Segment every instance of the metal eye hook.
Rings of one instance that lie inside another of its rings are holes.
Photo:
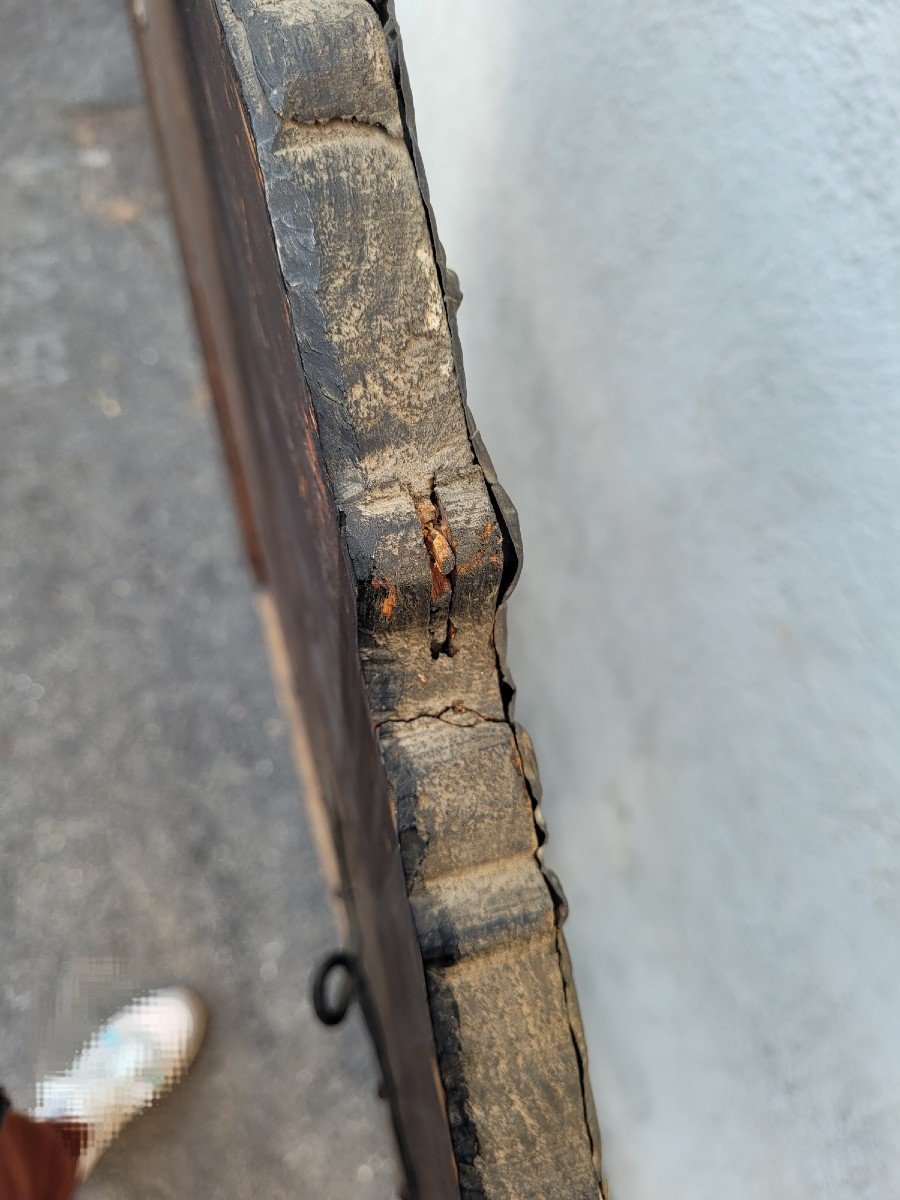
[[[358,965],[356,957],[350,952],[341,950],[333,953],[326,957],[319,966],[314,976],[312,988],[312,1003],[317,1016],[321,1022],[327,1026],[337,1025],[342,1021],[358,992]],[[328,992],[328,983],[330,975],[337,969],[343,969],[343,979],[334,1004],[330,1000]]]

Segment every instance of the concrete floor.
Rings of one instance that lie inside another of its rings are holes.
[[[307,999],[309,973],[337,938],[301,805],[233,519],[123,8],[119,0],[6,0],[0,55],[0,156],[4,188],[0,222],[0,388],[3,398],[0,489],[0,1077],[21,1106],[30,1104],[38,1074],[63,1062],[93,1021],[139,987],[189,981],[206,997],[213,1015],[208,1043],[191,1077],[163,1106],[129,1127],[83,1191],[94,1200],[241,1196],[379,1199],[396,1194],[391,1145],[367,1041],[356,1016],[336,1031],[318,1026]]]

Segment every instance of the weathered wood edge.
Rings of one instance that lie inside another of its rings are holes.
[[[464,412],[475,458],[481,467],[492,502],[504,526],[513,559],[498,598],[495,641],[507,719],[514,730],[522,761],[524,776],[533,805],[540,845],[545,844],[548,834],[540,806],[543,791],[537,759],[531,738],[515,718],[515,681],[509,664],[506,628],[506,606],[520,578],[524,563],[524,546],[517,508],[499,479],[468,402],[467,385],[457,314],[463,297],[457,274],[450,268],[438,228],[417,135],[413,94],[394,0],[371,0],[382,22],[391,55],[405,133],[416,172],[442,286]],[[557,938],[561,973],[582,1082],[585,1116],[592,1147],[594,1166],[604,1197],[609,1190],[602,1174],[601,1136],[589,1071],[587,1044],[575,983],[574,970],[562,926],[568,913],[568,903],[559,876],[541,861],[541,868],[553,895],[558,917]]]
[[[469,411],[461,394],[460,400],[463,405],[470,446],[488,487],[492,505],[503,532],[503,546],[504,568],[502,575],[495,583],[486,582],[486,586],[493,592],[490,634],[494,669],[499,674],[501,711],[493,715],[492,702],[488,694],[476,689],[471,693],[483,695],[487,709],[483,711],[477,701],[475,709],[468,709],[465,703],[454,702],[454,710],[459,714],[471,714],[473,720],[500,720],[512,730],[515,743],[515,752],[519,765],[527,781],[535,839],[534,855],[543,871],[540,848],[544,835],[539,809],[540,789],[533,757],[527,737],[512,721],[513,686],[505,666],[505,640],[503,633],[504,605],[518,574],[521,561],[521,546],[518,534],[518,524],[515,512],[504,493],[497,483],[495,474],[480,439]],[[466,1168],[462,1181],[463,1195],[508,1195],[512,1196],[537,1195],[576,1195],[575,1191],[560,1191],[559,1187],[564,1187],[562,1163],[564,1159],[556,1158],[558,1178],[545,1174],[544,1179],[538,1178],[540,1171],[532,1171],[529,1178],[527,1163],[509,1164],[499,1175],[495,1169],[493,1180],[493,1191],[484,1191],[485,1182],[478,1166],[479,1148],[479,1122],[485,1113],[475,1120],[471,1114],[477,1109],[479,1086],[484,1093],[484,1083],[462,1076],[454,1080],[454,1067],[447,1058],[447,1046],[443,1045],[441,1053],[445,1088],[449,1088],[448,1094],[452,1108],[457,1102],[465,1112],[460,1124],[455,1125],[454,1141],[456,1145],[458,1161]],[[390,51],[393,70],[398,88],[400,109],[403,116],[403,133],[416,167],[420,199],[426,205],[433,254],[437,260],[437,267],[441,280],[443,301],[446,311],[448,324],[452,331],[453,356],[460,393],[463,389],[462,365],[455,325],[455,300],[452,278],[447,271],[434,226],[433,216],[427,204],[427,191],[416,144],[411,103],[399,39],[393,19],[392,6],[382,5],[378,9]],[[438,964],[445,960],[444,965],[434,965],[428,969],[432,1003],[432,1017],[438,1025],[444,1041],[463,1028],[458,1015],[447,1014],[445,1003],[447,996],[455,1004],[453,988],[453,970],[450,964],[456,952],[451,953],[451,959],[446,959],[449,944],[447,940],[449,927],[445,927],[442,934],[440,922],[435,925],[430,916],[423,915],[434,911],[434,891],[429,895],[411,895],[413,910],[417,913],[420,940],[427,962]],[[552,914],[554,932],[552,941],[556,948],[557,968],[567,1008],[569,1032],[574,1050],[584,1110],[583,1114],[594,1156],[596,1169],[599,1165],[599,1145],[586,1071],[586,1058],[583,1038],[571,981],[571,971],[564,942],[558,928],[565,914],[564,901],[554,877],[548,872],[544,871],[545,884],[554,902],[548,911]],[[408,681],[411,676],[398,657],[398,640],[394,636],[394,645],[390,653],[387,668],[381,660],[375,662],[374,675],[371,669],[368,676],[370,701],[374,708],[383,749],[389,744],[384,740],[393,737],[393,729],[400,729],[396,721],[405,722],[418,718],[421,712],[415,703],[408,703],[405,709],[395,710],[393,696],[402,694],[402,685],[399,693],[395,687],[398,677],[402,682],[404,670]],[[245,58],[244,63],[240,61],[240,48],[232,40],[232,50],[245,91],[245,99],[251,112],[251,119],[256,116],[257,151],[260,147],[260,136],[259,119],[269,120],[265,105],[257,105],[254,115],[253,97],[247,97],[246,88],[255,84],[252,75],[256,69],[255,64]],[[489,1152],[497,1149],[506,1154],[515,1146],[515,1138],[510,1142],[510,1132],[500,1133],[500,1112],[486,1113],[489,1128],[485,1128],[482,1119],[482,1129]],[[521,1091],[523,1098],[527,1093],[532,1076],[541,1076],[541,1065],[537,1060],[531,1068],[527,1059],[513,1066],[513,1073],[509,1079],[510,1086]],[[491,1001],[481,996],[474,1007],[474,1025],[471,1012],[465,1030],[471,1046],[478,1046],[480,1033],[489,1013],[485,1005]],[[532,936],[526,931],[517,933],[518,926],[515,920],[500,931],[503,939],[518,938],[521,945],[517,960],[510,962],[510,970],[524,971],[528,939]],[[361,621],[360,632],[365,634],[363,641],[367,640],[374,645],[385,645],[386,629],[370,628],[371,611],[364,605],[358,611],[358,617]],[[371,553],[378,550],[377,535],[370,532],[364,536],[361,552],[363,558],[354,558],[351,539],[351,567],[356,575],[358,589],[362,580],[371,591],[371,578],[367,581],[359,572],[364,569],[366,556],[370,551],[366,538],[375,535],[376,541],[371,543]],[[463,940],[459,945],[467,945],[466,939],[469,935],[476,938],[471,947],[464,952],[468,957],[467,961],[476,963],[478,954],[483,953],[476,927],[472,927],[471,934],[461,933]],[[465,918],[464,924],[468,928],[473,918],[478,918],[478,897],[467,896],[467,905],[461,909]],[[420,533],[413,524],[407,543],[407,556],[412,555],[411,561],[416,558],[414,543]],[[263,174],[268,170],[269,182],[281,167],[273,157],[264,163]],[[543,920],[539,899],[535,910],[536,932]],[[278,129],[263,130],[263,141],[269,137],[273,145]],[[474,682],[486,667],[475,662],[474,674],[469,682]],[[261,43],[257,38],[257,52],[265,54],[269,48],[263,39]],[[476,608],[469,613],[476,622],[471,628],[477,632],[477,614],[478,600],[476,595]],[[318,406],[320,420],[329,418],[328,410]],[[470,894],[473,885],[477,882],[477,877],[470,876],[466,881]],[[546,1130],[551,1136],[564,1137],[565,1130]],[[339,469],[343,464],[340,455],[331,457],[332,467],[336,462]],[[474,1138],[471,1153],[464,1147],[471,1134]],[[415,579],[409,576],[404,583],[408,587],[416,588]],[[488,936],[496,940],[498,927],[496,920],[493,924],[494,932]],[[520,901],[515,900],[509,914],[512,918]],[[540,1046],[536,1041],[532,1048],[534,1055],[540,1054]],[[302,338],[304,327],[302,319],[296,331]],[[402,556],[396,566],[404,570],[406,561]],[[438,937],[432,950],[427,949],[433,937]],[[414,655],[406,666],[410,669],[414,667],[415,660]],[[334,469],[331,473],[332,491],[335,484]],[[451,480],[445,479],[441,486],[450,487]],[[282,269],[285,269],[284,250],[281,245],[282,252]],[[438,505],[442,509],[442,496],[437,494]],[[450,992],[446,991],[444,984],[450,980]],[[470,500],[475,503],[475,493],[470,491]],[[461,934],[454,932],[450,936],[452,941]],[[272,193],[270,188],[269,205],[272,210]],[[551,1162],[546,1169],[552,1173],[554,1169]],[[266,9],[270,14],[274,6],[266,5]],[[295,305],[294,314],[296,324],[298,311]],[[526,1153],[526,1145],[520,1145],[520,1150]],[[415,619],[413,623],[407,627],[412,631],[415,626]],[[463,929],[450,922],[453,929]],[[583,1184],[571,1185],[581,1190]],[[588,1193],[578,1189],[578,1196]],[[223,4],[219,11],[231,7]],[[458,533],[458,528],[454,521],[454,531]],[[455,1052],[451,1062],[457,1062]],[[444,694],[438,689],[434,695]],[[560,1069],[565,1070],[560,1058]],[[541,967],[542,977],[546,968]],[[492,943],[484,943],[486,949]],[[548,1187],[555,1190],[539,1190]],[[491,904],[498,903],[495,897]],[[252,3],[244,7],[251,9]],[[421,560],[421,546],[418,554]],[[280,206],[276,203],[275,212]],[[572,1154],[578,1157],[573,1148]],[[399,668],[401,675],[396,676]],[[284,230],[282,217],[282,235]],[[329,457],[326,451],[326,463]],[[346,528],[346,511],[344,517]],[[481,715],[482,711],[489,715]],[[476,959],[471,957],[474,952]],[[496,629],[494,621],[496,615]]]
[[[453,713],[471,720],[509,720],[513,692],[503,672],[503,602],[517,573],[521,554],[509,530],[517,526],[511,506],[491,495],[502,531],[503,574],[488,566],[499,557],[479,556],[481,586],[451,588],[449,629],[459,642],[425,655],[422,636],[433,634],[434,599],[419,536],[441,540],[450,561],[472,540],[459,533],[466,509],[448,507],[453,489],[477,512],[486,478],[461,477],[479,440],[467,412],[468,450],[461,449],[450,413],[454,403],[463,408],[458,338],[453,341],[454,389],[438,387],[423,414],[420,401],[447,369],[441,329],[422,330],[421,317],[432,302],[432,286],[413,265],[421,254],[414,209],[422,204],[423,179],[416,176],[417,200],[405,191],[403,157],[390,142],[400,129],[413,157],[408,94],[398,93],[395,111],[385,95],[383,55],[360,0],[284,0],[279,5],[251,0],[218,0],[256,134],[276,236],[330,476],[356,577],[361,658],[383,754],[404,723]],[[599,1148],[586,1074],[584,1043],[564,944],[558,929],[565,907],[554,877],[543,873],[551,904],[522,927],[514,913],[530,904],[527,854],[506,898],[484,887],[484,872],[466,866],[463,877],[420,886],[406,871],[425,964],[463,1196],[590,1195],[582,1168],[567,1070],[576,1071],[581,1113],[596,1172]],[[541,938],[544,919],[553,922],[557,985],[564,999],[573,1065],[567,1068],[564,1046],[540,1057],[557,1020],[548,963],[534,967],[529,983],[551,991],[523,1008],[515,998],[529,971],[529,939]],[[472,989],[476,956],[513,939],[520,945],[519,959],[508,964],[503,1000],[506,1045],[482,1045],[495,1001],[490,963]],[[546,1142],[533,1148],[527,1169],[516,1163],[527,1143],[528,1109],[538,1100],[535,1086],[555,1091],[555,1104],[541,1103]],[[412,759],[410,803],[415,808],[416,788],[431,787],[423,757],[434,730],[423,726],[424,742]],[[384,8],[382,28],[396,81],[405,72],[392,13]],[[360,370],[359,343],[371,367],[362,394],[352,382]],[[475,852],[476,862],[504,859],[499,843]],[[523,1041],[532,1047],[532,1059],[515,1058],[510,1045]],[[543,831],[538,817],[534,855],[540,867]],[[484,905],[510,914],[485,923]],[[414,308],[392,307],[398,287]],[[463,613],[455,601],[466,590],[471,594]],[[518,1110],[519,1125],[505,1121],[508,1110]],[[415,343],[415,355],[407,361],[404,346]],[[431,258],[437,241],[430,221]],[[539,785],[532,775],[532,805]],[[392,263],[399,243],[402,262]],[[468,968],[455,967],[461,953]]]
[[[248,548],[261,588],[261,607],[270,643],[276,647],[276,673],[302,736],[299,751],[307,799],[328,824],[340,876],[339,907],[360,960],[366,1016],[380,1061],[410,1195],[451,1200],[459,1194],[437,1069],[421,963],[394,832],[389,821],[383,769],[374,748],[359,670],[350,579],[330,491],[321,462],[268,215],[253,211],[263,200],[261,178],[235,76],[213,0],[132,0],[134,26],[202,344]],[[230,144],[232,171],[223,171],[216,154]],[[236,216],[245,227],[235,235]]]

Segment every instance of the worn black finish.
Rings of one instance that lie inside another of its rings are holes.
[[[405,1170],[415,1195],[452,1198],[458,1192],[422,972],[383,771],[374,741],[359,672],[353,592],[331,491],[320,457],[316,422],[309,400],[245,106],[213,0],[146,0],[135,7],[136,28],[212,384],[237,451],[235,468],[252,510],[250,525],[282,642],[291,699],[298,712],[305,786],[311,802],[325,814],[340,876],[341,900],[365,985],[364,1009],[380,1058]]]
[[[289,658],[314,787],[321,795],[349,905],[352,947],[359,952],[359,992],[382,1059],[412,1190],[421,1198],[457,1194],[472,1200],[588,1200],[599,1192],[599,1143],[587,1075],[585,1045],[561,926],[566,906],[557,880],[543,868],[539,781],[530,739],[513,721],[514,688],[505,663],[505,605],[522,563],[517,517],[497,479],[467,406],[455,316],[460,294],[438,240],[416,143],[412,102],[392,5],[355,0],[214,0],[184,0],[182,12],[198,122],[204,132],[224,245],[222,283],[233,300],[233,333],[246,358],[233,402],[236,443]],[[432,1051],[422,1043],[423,976],[442,1084],[437,1095],[426,1078]],[[409,916],[418,940],[416,971],[408,956]],[[400,866],[408,896],[399,910],[397,883]]]

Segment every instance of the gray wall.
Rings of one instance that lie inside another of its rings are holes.
[[[420,132],[442,234],[467,296],[460,313],[473,406],[500,472],[521,510],[528,564],[512,613],[512,659],[520,689],[519,716],[534,732],[545,779],[553,855],[573,902],[569,929],[587,1022],[610,1180],[617,1200],[750,1200],[759,1196],[895,1200],[900,1193],[900,471],[900,136],[900,16],[894,5],[809,0],[750,3],[595,0],[398,0],[417,101]]]

